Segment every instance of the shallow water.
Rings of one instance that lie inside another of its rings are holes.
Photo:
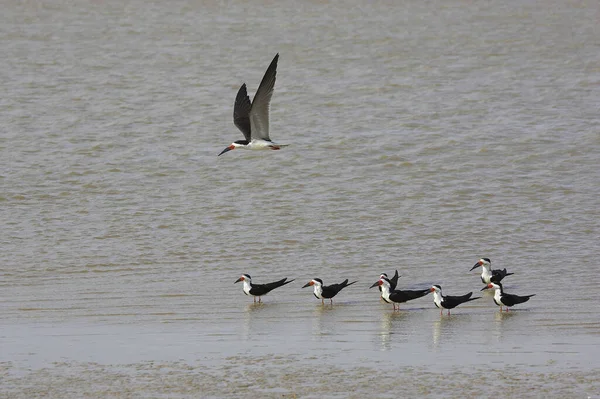
[[[1,397],[302,397],[493,396],[500,390],[507,397],[600,397],[600,329],[595,259],[600,235],[600,58],[599,5],[586,2],[352,2],[345,7],[323,2],[157,2],[133,2],[7,2],[0,17],[0,79],[3,89],[0,117],[0,246],[0,373]],[[216,156],[229,143],[242,137],[230,121],[236,89],[246,81],[251,98],[275,52],[281,53],[271,112],[271,138],[291,145],[279,151],[257,153],[239,150]],[[470,292],[483,297],[441,317],[430,295],[403,305],[398,313],[379,300],[377,289],[367,289],[382,272],[392,273],[400,270],[400,288],[417,289],[440,283],[448,295]],[[471,267],[482,256],[491,258],[493,266],[516,273],[505,280],[506,292],[537,295],[508,313],[500,313]],[[260,283],[287,277],[297,280],[269,294],[256,306],[234,282],[244,272]],[[324,307],[303,284],[316,276],[329,283],[359,280]]]

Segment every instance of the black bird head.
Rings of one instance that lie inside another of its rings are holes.
[[[493,288],[495,289],[499,289],[498,288],[501,290],[502,293],[503,288],[501,283],[489,283],[491,284],[487,284],[483,289],[482,287],[481,291]]]
[[[304,288],[315,285],[316,284],[323,286],[323,282],[320,278],[317,278],[313,279],[303,286],[302,288]]]
[[[229,151],[241,146],[245,146],[249,144],[250,143],[246,140],[237,140],[227,147],[220,153],[217,155],[219,156]]]
[[[239,282],[242,281],[246,281],[251,282],[251,278],[250,275],[246,274],[242,274],[242,276],[235,281],[234,284]]]
[[[489,258],[480,258],[478,262],[470,269],[471,271],[477,268],[478,267],[486,265],[490,266],[491,264],[491,262]]]
[[[368,288],[372,288],[376,286],[380,286],[386,284],[389,286],[390,282],[389,279],[385,278],[381,278],[371,286]]]

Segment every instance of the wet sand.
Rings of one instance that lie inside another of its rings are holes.
[[[263,356],[250,360],[244,357],[230,357],[219,367],[181,362],[149,362],[107,366],[94,363],[56,363],[52,367],[28,372],[16,371],[9,362],[1,364],[4,398],[164,398],[240,398],[253,397],[276,398],[355,398],[370,397],[387,398],[410,397],[442,397],[465,398],[496,397],[600,398],[600,378],[598,370],[550,372],[524,366],[504,366],[482,370],[457,365],[453,371],[433,372],[427,368],[405,367],[340,367],[313,359],[290,356]]]

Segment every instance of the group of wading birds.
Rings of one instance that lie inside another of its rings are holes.
[[[445,308],[449,316],[450,310],[464,303],[481,298],[482,297],[472,297],[473,292],[458,296],[443,295],[441,285],[434,285],[429,288],[418,290],[396,290],[399,276],[397,269],[395,275],[390,279],[386,273],[381,274],[378,279],[370,288],[378,286],[382,300],[393,305],[394,311],[400,310],[400,304],[433,293],[435,307],[440,308],[440,315]],[[494,301],[500,308],[500,312],[505,306],[508,313],[510,307],[526,302],[536,294],[521,296],[504,292],[501,280],[505,277],[515,273],[507,273],[506,269],[501,269],[491,270],[491,259],[482,257],[470,270],[482,267],[481,281],[486,285],[481,291],[494,288]],[[254,297],[254,302],[261,302],[261,296],[265,295],[277,288],[295,281],[284,278],[278,281],[265,284],[254,284],[249,274],[244,274],[234,283],[243,282],[243,290],[245,294]],[[330,300],[330,304],[333,305],[333,298],[344,288],[356,283],[356,281],[349,283],[347,279],[340,283],[326,286],[320,278],[313,278],[301,288],[313,287],[315,297],[322,300],[324,306],[326,298]]]
[[[235,149],[260,150],[278,150],[287,144],[277,144],[270,139],[269,132],[269,111],[276,78],[276,73],[279,54],[276,54],[266,71],[251,103],[245,83],[239,88],[234,104],[233,119],[235,126],[244,134],[244,140],[237,140],[221,151],[220,155]],[[435,305],[439,308],[442,314],[445,308],[450,315],[450,310],[463,303],[481,298],[472,296],[472,292],[461,296],[443,296],[441,286],[435,284],[430,288],[419,290],[396,290],[399,275],[397,270],[391,280],[385,273],[381,274],[378,281],[370,287],[380,286],[381,298],[386,302],[391,303],[396,311],[396,304],[402,303],[422,297],[433,291]],[[506,269],[502,270],[492,270],[490,258],[481,258],[471,270],[479,267],[483,268],[481,279],[486,286],[481,290],[495,288],[494,300],[502,312],[503,305],[507,310],[512,306],[528,301],[533,295],[521,296],[505,293],[500,282],[503,278],[514,273],[507,273]],[[257,296],[259,304],[262,296],[277,288],[295,281],[285,279],[265,284],[253,284],[250,275],[244,273],[235,283],[242,281],[244,293],[253,296],[255,303]],[[323,302],[328,298],[333,306],[333,298],[344,288],[357,282],[349,283],[347,279],[341,283],[325,286],[320,278],[315,278],[308,282],[304,287],[314,286],[314,295]]]

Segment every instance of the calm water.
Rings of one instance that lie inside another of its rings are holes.
[[[7,1],[0,16],[0,220],[0,396],[8,398],[153,397],[400,397],[417,396],[600,397],[600,330],[597,256],[600,233],[600,4],[581,1],[430,1],[329,3],[302,1],[259,2]],[[429,296],[404,305],[399,313],[379,301],[376,289],[368,289],[381,272],[401,271],[400,287],[414,289],[440,283],[448,295],[480,290],[479,272],[468,270],[482,256],[516,274],[505,279],[506,292],[538,295],[508,314],[498,312],[490,293],[442,318]],[[235,151],[216,157],[227,144],[242,137],[231,121],[233,98],[244,81],[252,97],[267,66],[276,52],[281,53],[270,122],[273,140],[291,145],[278,152]],[[233,282],[247,272],[259,283],[287,277],[297,280],[265,297],[264,304],[254,305]],[[316,276],[329,283],[358,279],[325,308],[302,285]]]

